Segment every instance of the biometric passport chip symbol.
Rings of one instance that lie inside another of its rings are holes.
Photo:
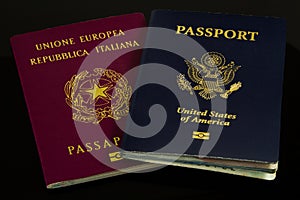
[[[109,157],[111,162],[113,162],[118,161],[124,159],[121,157],[121,153],[119,152],[111,152],[113,153],[109,153]]]
[[[202,132],[194,131],[192,137],[192,138],[197,139],[209,140],[209,136],[210,136],[209,132]]]
[[[96,124],[101,122],[105,118],[112,118],[116,120],[120,119],[122,117],[127,115],[129,111],[129,100],[132,92],[132,88],[128,84],[127,79],[120,74],[113,70],[109,69],[95,68],[91,73],[87,71],[83,71],[76,75],[73,75],[71,79],[65,84],[64,91],[66,95],[66,103],[74,110],[73,115],[73,120],[88,123],[92,123]]]
[[[235,72],[242,66],[237,66],[232,60],[229,64],[225,64],[226,60],[224,56],[220,53],[216,52],[208,52],[203,55],[200,62],[194,57],[191,61],[187,60],[184,60],[188,67],[187,73],[190,80],[191,80],[197,85],[193,86],[191,84],[182,73],[177,76],[177,81],[178,87],[182,90],[186,90],[192,95],[194,90],[200,92],[198,93],[203,99],[209,100],[215,98],[218,93],[221,98],[227,99],[229,95],[233,92],[238,90],[242,86],[242,82],[233,83],[228,90],[223,90],[224,86],[232,82],[235,76]]]

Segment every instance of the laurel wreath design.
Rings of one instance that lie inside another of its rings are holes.
[[[64,87],[64,90],[66,97],[65,99],[67,104],[73,109],[73,120],[89,123],[93,123],[96,124],[101,122],[105,118],[112,118],[116,120],[120,119],[122,117],[127,115],[129,111],[129,102],[132,92],[132,88],[128,84],[127,79],[119,73],[113,70],[109,69],[95,68],[91,74],[89,71],[83,71],[76,75],[73,75],[69,81],[67,81]],[[114,91],[111,97],[111,103],[100,106],[94,102],[92,103],[84,101],[80,89],[80,84],[84,81],[90,79],[95,79],[99,79],[103,78],[108,81],[114,84]]]

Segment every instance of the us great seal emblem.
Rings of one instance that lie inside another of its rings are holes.
[[[65,99],[67,104],[73,109],[73,120],[89,123],[93,123],[96,124],[101,122],[105,118],[112,118],[116,120],[120,119],[122,117],[127,115],[129,111],[129,100],[131,96],[132,92],[132,88],[128,84],[127,79],[117,72],[113,70],[109,69],[96,68],[91,72],[87,71],[83,71],[76,75],[73,75],[69,81],[67,81],[64,87],[64,90],[66,97]]]
[[[195,86],[192,86],[191,82],[188,81],[182,73],[177,76],[177,81],[178,87],[182,90],[187,90],[192,96],[193,90],[198,91],[198,94],[203,98],[207,100],[213,99],[219,94],[220,97],[227,99],[229,95],[233,92],[238,90],[243,84],[239,81],[229,86],[231,87],[227,90],[223,89],[228,84],[233,81],[236,71],[242,66],[236,65],[233,60],[226,65],[226,60],[224,56],[220,53],[216,52],[208,52],[201,57],[200,63],[196,58],[192,58],[191,61],[187,60],[184,61],[188,67],[187,72],[189,79],[195,83]]]

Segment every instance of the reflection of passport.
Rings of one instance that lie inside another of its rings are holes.
[[[148,31],[146,47],[151,47],[144,50],[141,63],[146,67],[141,68],[137,82],[138,88],[133,95],[133,101],[130,113],[133,121],[128,121],[127,134],[122,143],[124,151],[122,155],[126,158],[164,164],[210,170],[239,175],[271,180],[275,178],[279,157],[279,144],[282,89],[285,46],[285,21],[275,17],[264,17],[165,10],[152,11],[149,27],[164,28],[159,30],[154,28]],[[155,122],[162,127],[158,130],[153,128],[146,130]],[[163,106],[164,111],[157,107],[157,103]],[[146,82],[152,78],[152,83]]]
[[[47,188],[55,188],[122,174],[124,171],[117,169],[138,170],[151,166],[140,162],[120,160],[109,165],[103,162],[111,163],[109,153],[118,151],[116,148],[121,141],[122,132],[115,123],[114,119],[122,118],[126,113],[127,99],[114,97],[111,92],[117,81],[121,81],[122,87],[118,86],[125,94],[130,95],[130,86],[121,75],[139,63],[140,53],[136,46],[143,43],[143,38],[138,34],[133,38],[126,38],[126,31],[145,26],[144,16],[140,13],[134,13],[66,25],[14,36],[11,40],[11,44],[19,74],[33,129]],[[106,62],[112,54],[120,54],[110,63]],[[110,100],[115,100],[113,109],[111,109]],[[125,54],[122,50],[132,50]],[[124,102],[123,106],[117,102]],[[104,45],[105,40],[109,44]],[[103,69],[107,63],[107,69]],[[102,131],[98,129],[100,124]]]

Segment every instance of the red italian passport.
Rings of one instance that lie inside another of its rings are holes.
[[[139,64],[141,53],[141,48],[144,42],[144,35],[138,30],[146,25],[144,16],[140,12],[121,15],[75,23],[17,35],[13,36],[10,40],[24,95],[40,159],[47,188],[57,188],[109,177],[121,174],[154,168],[154,165],[140,162],[126,160],[121,157],[119,146],[122,139],[122,130],[117,122],[125,117],[128,113],[132,88],[129,80],[123,75]]]

